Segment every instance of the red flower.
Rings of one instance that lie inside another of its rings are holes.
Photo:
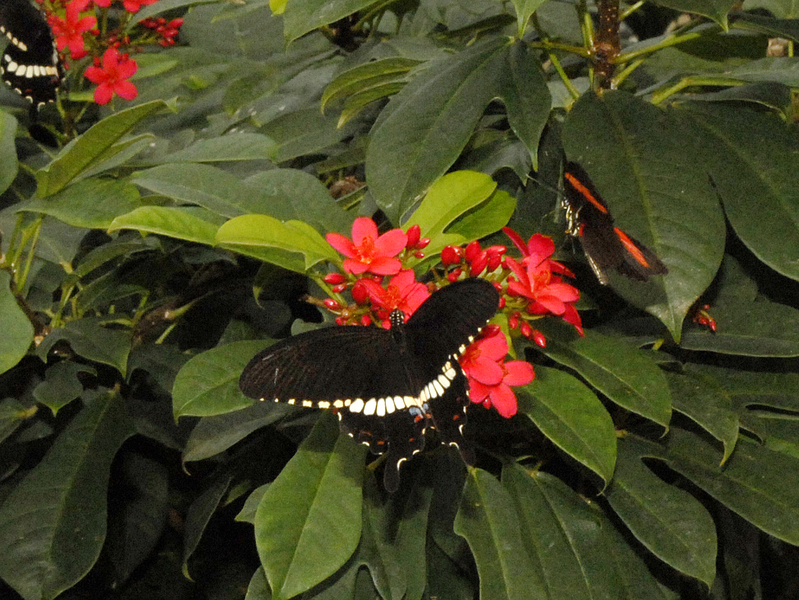
[[[136,86],[127,80],[137,71],[137,64],[126,55],[120,55],[115,48],[109,48],[104,54],[102,60],[102,67],[94,66],[86,68],[85,77],[97,85],[94,95],[95,102],[100,105],[107,104],[115,94],[126,100],[133,100],[137,95]]]
[[[502,230],[511,240],[523,255],[522,264],[532,263],[539,264],[546,260],[554,253],[555,249],[554,241],[550,238],[541,234],[534,234],[530,239],[526,245],[517,232],[507,227]],[[550,270],[556,273],[574,278],[574,274],[566,267],[562,264],[556,261],[549,260]]]
[[[430,295],[427,286],[416,281],[414,273],[411,269],[402,271],[390,280],[388,285],[385,289],[375,281],[368,279],[360,280],[367,292],[372,302],[389,313],[397,308],[405,314],[406,318],[413,314],[418,308]]]
[[[466,259],[470,266],[470,276],[474,277],[481,273],[487,268],[490,273],[500,266],[502,255],[507,251],[506,247],[497,245],[488,247],[484,251],[478,241],[473,241],[466,246],[464,253]]]
[[[328,233],[326,239],[331,246],[346,257],[343,264],[344,270],[354,274],[361,274],[367,271],[379,275],[393,275],[399,272],[401,268],[401,262],[394,257],[404,249],[407,243],[407,235],[400,229],[393,229],[379,236],[376,224],[370,218],[360,217],[354,221],[352,229],[352,241],[339,233]]]
[[[130,13],[134,13],[138,12],[143,5],[149,5],[154,3],[158,0],[123,0],[123,5],[126,11]]]
[[[493,333],[472,343],[461,358],[460,363],[468,379],[470,390],[469,394],[472,402],[482,404],[487,408],[494,407],[504,418],[510,418],[517,413],[517,399],[511,387],[529,384],[534,378],[535,374],[532,365],[525,361],[503,362],[509,351],[504,334],[497,328]]]
[[[68,47],[72,59],[80,59],[87,54],[84,45],[83,33],[96,27],[97,22],[94,16],[81,17],[79,13],[87,8],[90,0],[72,0],[66,7],[65,20],[53,15],[49,21],[56,43],[59,53]]]

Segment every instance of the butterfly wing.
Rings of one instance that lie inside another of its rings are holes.
[[[40,10],[32,5],[28,0],[5,0],[0,6],[0,31],[10,40],[0,61],[0,68],[3,80],[19,93],[37,105],[54,100],[63,74],[63,69],[54,42],[51,31]]]
[[[332,327],[303,333],[270,346],[253,358],[244,370],[239,383],[242,391],[247,397],[291,403],[300,406],[335,409],[339,417],[342,430],[366,445],[376,454],[388,452],[384,481],[387,489],[394,491],[399,483],[398,469],[402,462],[423,448],[427,414],[418,401],[419,389],[412,377],[413,367],[407,364],[391,332],[374,327]]]

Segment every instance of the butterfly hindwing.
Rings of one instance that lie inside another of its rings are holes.
[[[55,100],[57,90],[63,76],[63,68],[56,50],[51,30],[40,10],[32,5],[28,0],[4,0],[0,5],[0,31],[9,40],[0,62],[3,80],[16,91],[36,105]]]

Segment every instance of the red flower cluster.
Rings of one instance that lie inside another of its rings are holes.
[[[459,361],[468,379],[470,390],[469,395],[472,403],[481,403],[486,408],[494,407],[503,417],[510,418],[517,413],[517,399],[511,387],[526,385],[533,381],[535,375],[533,366],[525,361],[516,361],[504,362],[508,352],[507,340],[498,326],[488,326],[481,337],[469,346]]]
[[[353,225],[351,239],[337,233],[328,233],[327,242],[345,257],[342,266],[344,273],[330,273],[323,278],[335,295],[350,289],[355,305],[344,306],[339,300],[329,299],[321,304],[337,314],[336,323],[366,325],[376,322],[388,328],[390,312],[399,308],[408,318],[430,295],[430,288],[418,281],[406,262],[413,258],[420,259],[430,240],[421,238],[419,226],[413,226],[406,232],[394,229],[380,235],[376,224],[369,218],[357,218]],[[467,273],[471,276],[486,273],[501,291],[503,280],[507,280],[507,291],[500,298],[500,309],[510,300],[517,309],[511,319],[526,337],[544,346],[543,335],[531,329],[527,320],[550,314],[561,316],[579,327],[579,316],[572,304],[578,297],[576,289],[560,280],[558,275],[570,275],[565,267],[549,258],[554,251],[554,243],[542,236],[534,236],[521,250],[524,257],[519,263],[506,256],[507,247],[494,245],[484,249],[477,240],[462,248],[448,246],[442,251],[441,262],[447,270],[446,277],[452,283]],[[524,361],[504,361],[509,351],[506,337],[497,326],[488,326],[483,336],[466,349],[460,361],[469,382],[471,400],[488,408],[493,406],[504,417],[513,416],[517,410],[516,398],[512,387],[529,384],[535,378],[532,365]],[[391,276],[387,283],[383,282],[386,276]]]
[[[91,52],[93,56],[93,65],[87,68],[84,74],[89,81],[98,85],[93,98],[97,104],[106,104],[116,95],[126,100],[132,100],[138,93],[133,83],[126,81],[137,72],[137,64],[123,49],[133,46],[139,47],[144,44],[158,44],[164,47],[174,45],[179,29],[183,23],[183,19],[147,18],[140,22],[143,29],[148,31],[145,35],[134,36],[133,41],[129,35],[121,36],[131,15],[137,13],[143,6],[153,4],[158,0],[122,0],[122,5],[126,11],[120,19],[117,30],[103,31],[97,30],[98,20],[91,10],[95,7],[107,12],[114,0],[38,0],[43,5],[59,52],[63,53],[68,50],[71,60],[81,59]],[[104,29],[108,21],[104,12],[101,20]]]
[[[175,44],[175,38],[178,34],[179,30],[183,23],[183,19],[179,17],[168,22],[163,18],[154,19],[153,17],[141,20],[139,24],[148,29],[155,31],[159,38],[159,46],[167,47]]]

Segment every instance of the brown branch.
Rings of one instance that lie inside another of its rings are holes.
[[[595,66],[595,73],[594,90],[610,89],[615,68],[615,60],[620,53],[619,24],[619,0],[596,0],[598,10],[599,22],[592,50]]]

